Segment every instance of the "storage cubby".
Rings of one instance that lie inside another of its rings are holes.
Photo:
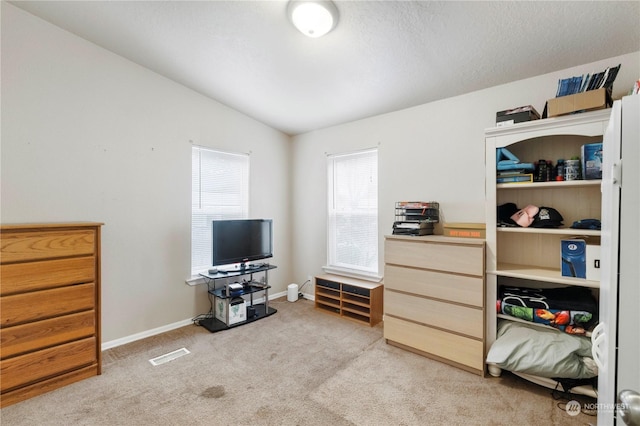
[[[350,319],[368,324],[372,326],[382,321],[383,289],[383,284],[332,275],[315,276],[315,307],[320,310]]]

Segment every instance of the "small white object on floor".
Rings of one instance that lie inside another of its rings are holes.
[[[287,300],[290,302],[294,302],[298,300],[298,285],[293,283],[288,285]]]

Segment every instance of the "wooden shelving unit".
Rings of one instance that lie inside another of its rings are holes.
[[[323,311],[373,326],[382,321],[383,291],[383,284],[376,283],[328,274],[315,277],[315,307]]]
[[[567,159],[580,154],[582,144],[602,142],[610,111],[603,110],[516,124],[512,126],[487,129],[485,133],[486,159],[487,230],[486,234],[487,248],[487,305],[493,305],[497,299],[498,286],[502,284],[536,288],[576,286],[591,288],[593,293],[597,295],[600,283],[596,281],[562,276],[560,248],[561,240],[576,236],[588,237],[590,241],[599,242],[601,231],[569,228],[574,221],[589,218],[601,219],[601,180],[584,180],[496,184],[496,148],[507,148],[522,161],[531,162],[541,159],[556,160],[561,158]],[[496,207],[508,202],[514,203],[520,208],[530,205],[552,207],[559,211],[563,217],[564,227],[555,229],[497,227]],[[495,310],[487,310],[487,349],[491,346],[496,337],[497,314]],[[500,318],[514,321],[511,317],[500,316]]]

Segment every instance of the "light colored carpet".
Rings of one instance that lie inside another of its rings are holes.
[[[551,424],[566,425],[595,423],[597,418],[583,414],[570,417],[551,395],[551,391],[510,375],[499,378],[484,378],[386,344],[382,336],[383,326],[370,327],[315,310],[311,301],[303,300],[293,303],[280,299],[270,303],[279,311],[275,315],[250,324],[213,334],[201,327],[189,326],[103,352],[103,374],[0,410],[2,425],[329,425],[411,425],[444,424],[476,425]],[[185,346],[191,353],[163,365],[153,366],[148,360]]]

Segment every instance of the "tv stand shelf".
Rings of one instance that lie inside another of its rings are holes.
[[[276,309],[269,307],[269,303],[268,292],[271,287],[268,284],[268,271],[276,268],[276,265],[263,264],[256,267],[248,267],[224,272],[210,273],[201,273],[208,287],[208,292],[213,299],[212,308],[208,317],[199,321],[198,324],[204,327],[212,333],[224,330],[256,321],[276,313]],[[230,322],[229,314],[232,301],[237,298],[243,298],[243,296],[249,296],[248,304],[246,306],[247,312],[246,319],[235,323]],[[227,285],[218,286],[221,280],[226,280],[228,285],[230,279],[244,277],[246,276],[250,278],[242,280],[243,288],[238,293],[230,294],[229,289]],[[221,321],[217,316],[216,307],[216,301],[222,303],[225,321]],[[259,292],[264,292],[264,303],[254,304],[253,295]],[[258,273],[264,273],[264,281],[254,280],[253,275]],[[249,318],[248,311],[254,310],[255,314]]]

